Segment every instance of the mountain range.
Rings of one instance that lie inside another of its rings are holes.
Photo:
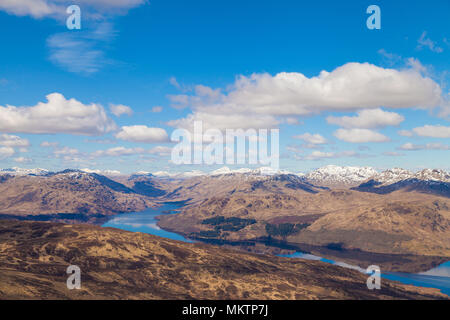
[[[396,168],[378,172],[370,168],[328,166],[307,174],[295,174],[284,171],[276,171],[266,168],[233,170],[225,168],[205,174],[166,176],[144,172],[128,175],[114,174],[106,176],[98,173],[78,170],[66,170],[54,173],[46,170],[21,170],[17,168],[2,171],[0,175],[0,217],[27,220],[47,220],[71,222],[101,223],[117,213],[139,211],[169,201],[182,201],[186,203],[178,214],[160,216],[158,224],[162,228],[193,238],[209,241],[279,241],[300,246],[328,247],[343,250],[358,250],[363,253],[387,255],[410,255],[436,257],[438,261],[450,256],[450,211],[449,174],[443,170],[425,169],[416,173]]]

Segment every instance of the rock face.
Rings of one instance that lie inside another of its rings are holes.
[[[143,210],[155,204],[149,196],[150,186],[143,183],[129,187],[103,176],[93,173],[87,173],[75,170],[66,170],[58,173],[51,173],[44,175],[2,175],[0,181],[0,214],[15,217],[19,217],[42,215],[54,215],[58,214],[60,219],[71,219],[90,222],[92,218],[96,218],[122,212],[137,211]],[[64,217],[64,213],[73,215]],[[154,189],[153,194],[158,190]]]
[[[387,170],[371,178],[354,189],[360,191],[382,194],[387,194],[398,190],[411,191],[415,191],[429,194],[433,194],[450,198],[450,174],[443,170],[429,169],[425,169],[415,174],[406,170],[397,168],[388,170]]]
[[[345,167],[330,165],[318,169],[307,174],[304,177],[306,180],[313,184],[330,187],[348,187],[355,186],[368,179],[369,178],[378,174],[376,170],[370,167]]]
[[[369,291],[366,286],[367,276],[357,271],[326,264],[322,262],[245,253],[203,244],[192,244],[169,240],[150,235],[85,225],[67,225],[45,222],[3,221],[0,225],[0,299],[284,299],[448,299],[435,289],[418,288],[384,280],[380,290]],[[69,265],[78,265],[81,270],[81,290],[68,290],[66,286],[67,275],[66,270]]]

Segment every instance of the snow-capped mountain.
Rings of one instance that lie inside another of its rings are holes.
[[[233,175],[270,176],[282,174],[293,174],[288,171],[284,170],[279,170],[273,169],[269,167],[263,167],[255,169],[246,168],[232,169],[226,166],[221,168],[214,170],[210,172],[206,172],[197,170],[188,171],[184,172],[174,173],[166,171],[159,171],[151,173],[154,177],[162,178],[183,179],[204,176],[217,177],[222,176]]]
[[[376,170],[370,167],[345,167],[332,165],[328,165],[311,172],[303,176],[308,182],[319,185],[328,186],[355,186],[368,179],[378,174]]]
[[[95,173],[100,175],[111,176],[119,176],[123,174],[120,171],[116,170],[102,170],[94,169],[84,168],[80,170],[87,173]]]
[[[48,170],[40,168],[29,169],[14,167],[11,168],[1,169],[0,174],[19,175],[46,175],[50,173]]]
[[[370,178],[377,183],[377,186],[391,185],[392,184],[407,180],[414,181],[429,181],[446,182],[450,182],[450,174],[444,170],[438,169],[424,169],[416,173],[400,168],[392,168],[384,171]]]
[[[382,194],[388,194],[398,190],[409,191],[414,191],[422,193],[433,194],[448,197],[450,197],[450,177],[449,173],[443,170],[433,169],[425,169],[416,173],[406,170],[397,168],[384,171],[378,175],[375,176],[353,189],[360,191]]]
[[[209,173],[210,176],[228,175],[239,174],[249,175],[262,176],[270,176],[284,174],[293,174],[288,171],[284,170],[274,169],[270,167],[261,167],[256,169],[242,168],[233,170],[226,166]]]
[[[386,185],[395,183],[404,180],[409,179],[414,177],[414,173],[408,170],[407,170],[400,168],[392,168],[375,175],[372,177],[368,177],[375,181],[379,184],[381,184]]]
[[[158,178],[167,179],[184,179],[207,175],[207,173],[197,170],[193,170],[191,171],[181,172],[177,172],[159,171],[151,173],[151,175]],[[146,173],[147,176],[150,173]]]
[[[450,173],[440,169],[424,169],[414,175],[414,178],[421,180],[433,181],[437,181],[450,182]]]

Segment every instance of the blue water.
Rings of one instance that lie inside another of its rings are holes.
[[[157,208],[149,208],[144,211],[131,213],[126,213],[117,215],[101,226],[104,227],[111,227],[129,231],[146,233],[170,239],[188,242],[192,242],[192,241],[178,234],[161,229],[157,225],[157,219],[154,217],[166,214],[176,213],[174,210],[181,208],[179,204],[167,203]],[[170,210],[170,213],[166,212]]]
[[[389,273],[384,275],[385,278],[392,280],[399,281],[405,284],[409,284],[417,286],[426,287],[437,288],[441,289],[441,292],[445,294],[450,296],[450,261],[449,261],[435,268],[425,272],[417,274],[399,273]]]
[[[180,204],[174,203],[167,203],[157,208],[150,208],[144,211],[132,213],[119,214],[104,224],[103,227],[112,227],[129,231],[146,233],[170,239],[188,242],[192,241],[176,233],[166,231],[158,227],[156,216],[176,213],[176,210],[180,208]],[[450,295],[450,261],[430,270],[419,274],[401,273],[383,273],[382,277],[388,279],[398,281],[404,284],[407,284],[424,287],[438,288],[443,293]],[[357,270],[366,274],[366,270],[359,267],[342,262],[332,260],[301,252],[296,252],[288,255],[279,255],[283,257],[298,258],[322,261],[331,264]]]
[[[436,288],[441,290],[441,292],[447,295],[450,295],[450,261],[447,262],[437,267],[425,272],[417,274],[393,272],[385,273],[381,273],[382,278],[398,281],[404,284],[422,287]],[[342,262],[335,261],[313,255],[300,252],[295,252],[297,253],[286,255],[280,255],[278,256],[293,258],[300,258],[310,260],[317,260],[347,268],[353,269],[363,273],[367,273],[365,269]]]

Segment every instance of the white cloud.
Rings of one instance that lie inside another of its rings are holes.
[[[276,126],[281,122],[280,118],[319,113],[323,111],[347,111],[364,109],[389,108],[430,108],[438,106],[442,100],[440,86],[434,81],[412,68],[403,70],[387,69],[366,63],[348,63],[330,72],[323,71],[316,77],[309,78],[300,73],[280,73],[274,76],[267,74],[254,74],[248,77],[242,76],[231,86],[225,90],[203,87],[196,87],[195,96],[182,95],[169,97],[172,101],[184,106],[190,105],[193,110],[193,114],[184,119],[172,121],[170,125],[186,127],[190,127],[193,120],[200,120],[207,121],[206,126],[218,128],[228,128],[230,124],[229,117],[235,118],[231,128],[256,128]],[[255,126],[255,121],[261,123]]]
[[[54,150],[53,153],[56,157],[65,156],[74,156],[80,154],[79,150],[65,146],[65,147]]]
[[[22,157],[17,157],[19,158],[14,158],[14,160],[15,162],[25,164],[31,163],[34,161],[30,158]]]
[[[160,128],[151,128],[144,125],[136,125],[132,126],[122,126],[121,131],[116,134],[116,138],[127,141],[136,142],[152,143],[159,142],[167,142],[169,139],[167,133],[164,129]]]
[[[175,77],[171,77],[169,80],[169,83],[173,86],[178,89],[181,89],[181,85],[180,85]]]
[[[41,147],[50,148],[55,148],[59,146],[59,143],[57,142],[53,142],[43,141],[40,145]]]
[[[413,132],[406,130],[399,130],[397,133],[401,136],[409,137],[413,136]]]
[[[20,132],[24,133],[45,134],[64,133],[78,135],[99,135],[116,130],[116,124],[107,116],[105,111],[101,105],[97,104],[86,105],[74,99],[67,100],[62,94],[57,93],[53,93],[46,96],[47,102],[40,102],[36,105],[30,107],[0,106],[0,131],[11,133],[16,133]]]
[[[361,157],[365,156],[354,151],[331,152],[314,151],[310,154],[305,156],[297,156],[297,159],[302,160],[316,160],[329,159],[333,158],[334,159],[338,158],[353,157]]]
[[[12,147],[0,147],[0,159],[4,159],[10,157],[16,153]]]
[[[306,134],[299,135],[292,137],[295,139],[299,139],[304,140],[304,141],[314,145],[319,144],[326,144],[327,142],[327,141],[324,137],[319,134],[315,134],[305,133]]]
[[[66,9],[70,3],[62,0],[0,0],[0,10],[19,16],[30,16],[34,18],[39,18],[51,16],[55,17],[66,14]],[[146,2],[146,0],[77,0],[76,3],[77,4],[84,8],[88,7],[94,9],[98,12],[106,11],[111,12],[116,12],[120,13],[131,8],[138,6]]]
[[[400,124],[404,119],[404,117],[394,112],[387,112],[379,108],[377,109],[372,109],[362,110],[357,112],[357,116],[353,117],[343,116],[345,117],[332,117],[334,116],[327,117],[327,122],[331,124],[335,124],[345,128],[358,128],[371,129],[384,127],[389,126],[395,126]]]
[[[192,131],[194,126],[194,122],[199,121],[203,122],[203,130],[214,129],[246,129],[251,128],[258,129],[265,128],[269,129],[274,127],[281,123],[276,117],[269,115],[255,114],[251,116],[241,113],[221,113],[196,112],[183,119],[169,121],[167,124],[174,127],[186,129]]]
[[[384,135],[375,131],[367,129],[339,129],[333,134],[339,139],[347,142],[354,143],[358,143],[379,142],[386,142],[391,140]]]
[[[110,110],[115,116],[119,117],[124,114],[131,116],[133,113],[132,109],[130,107],[120,104],[119,105],[111,104],[110,106]]]
[[[156,154],[160,156],[166,156],[171,154],[172,148],[164,146],[156,146],[148,151],[149,154]]]
[[[11,147],[28,148],[30,145],[29,141],[18,136],[5,134],[1,134],[0,137],[0,146]]]
[[[25,16],[29,15],[35,18],[41,18],[45,16],[52,15],[58,12],[61,12],[61,9],[57,5],[46,0],[0,0],[0,9],[9,13],[19,16]]]
[[[402,153],[397,152],[393,152],[387,151],[389,152],[384,152],[383,155],[388,156],[396,157],[400,156],[404,156],[404,154]]]
[[[163,108],[160,106],[156,106],[152,108],[152,112],[157,113],[162,112]]]
[[[328,158],[332,158],[334,157],[334,153],[330,152],[314,151],[310,154],[303,158],[306,160],[315,160]]]
[[[109,44],[114,38],[116,33],[111,23],[102,21],[103,22],[95,22],[91,28],[82,30],[77,32],[66,32],[54,34],[47,38],[47,45],[50,50],[50,60],[58,66],[70,72],[87,75],[97,72],[104,66],[113,62],[105,57],[104,51],[108,48]]]
[[[131,148],[119,147],[115,147],[105,150],[99,150],[92,153],[92,156],[97,157],[112,156],[110,157],[125,156],[140,154],[144,153],[146,151],[142,148]]]
[[[419,136],[425,137],[442,138],[450,138],[450,127],[446,126],[438,125],[426,125],[422,127],[413,128],[413,132]]]
[[[430,143],[423,145],[418,145],[410,143],[406,143],[399,147],[400,150],[410,151],[425,150],[450,150],[450,146],[441,144],[439,143]]]
[[[68,17],[67,9],[69,5],[75,4],[81,6],[82,28],[76,32],[65,32],[52,35],[47,39],[47,44],[50,49],[50,60],[55,64],[71,72],[88,75],[97,72],[102,67],[113,62],[105,57],[105,50],[108,49],[110,41],[115,35],[112,24],[107,21],[112,20],[115,15],[126,14],[129,9],[139,6],[148,2],[148,0],[78,0],[73,3],[63,0],[0,0],[0,10],[19,16],[30,16],[37,19],[47,17],[63,21]]]
[[[425,30],[421,35],[417,42],[418,42],[418,46],[416,47],[419,49],[423,49],[421,48],[426,47],[432,51],[438,53],[442,53],[443,51],[444,50],[440,47],[433,41],[428,37],[427,38],[427,33]]]
[[[396,54],[387,52],[385,49],[381,49],[377,51],[391,67],[392,66],[394,65],[402,59],[401,56]]]

